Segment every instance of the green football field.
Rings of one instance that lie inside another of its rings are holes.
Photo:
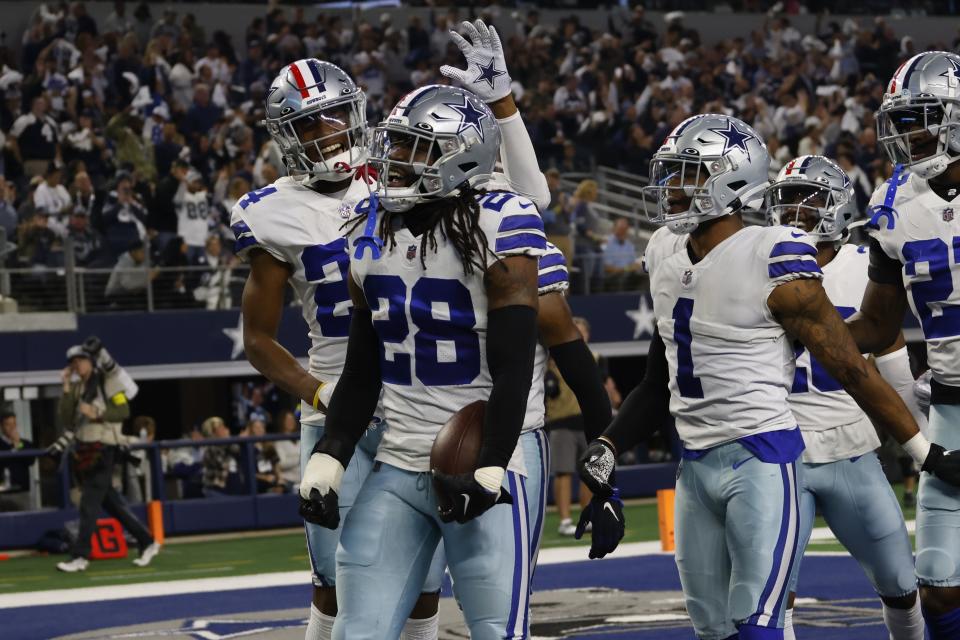
[[[131,564],[132,558],[92,562],[88,571],[77,574],[66,574],[56,571],[55,564],[67,556],[23,555],[0,561],[0,594],[28,591],[75,588],[145,582],[218,577],[292,571],[306,571],[308,567],[303,533],[298,530],[287,529],[282,531],[212,536],[201,539],[168,540],[162,552],[148,568],[138,568]],[[656,504],[651,500],[629,502],[625,508],[627,530],[624,542],[656,541],[659,537]],[[542,548],[589,545],[588,537],[579,542],[570,537],[560,536],[557,531],[559,518],[554,510],[547,514],[544,531]],[[837,543],[811,544],[811,551],[837,551],[843,549]],[[905,518],[914,519],[914,509],[904,509]],[[826,526],[819,517],[816,527]],[[575,511],[574,523],[578,515]]]

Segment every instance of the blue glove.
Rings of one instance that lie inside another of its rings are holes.
[[[581,514],[575,534],[575,539],[580,540],[588,524],[592,523],[592,539],[589,554],[589,559],[598,559],[615,550],[625,534],[625,521],[623,513],[623,504],[617,488],[613,488],[612,494],[605,498],[594,496]]]

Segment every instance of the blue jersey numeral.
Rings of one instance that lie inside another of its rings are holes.
[[[815,391],[830,392],[842,390],[842,385],[829,374],[820,362],[810,355],[810,365],[809,370],[805,367],[797,366],[790,393],[805,393],[810,391],[810,380]],[[842,318],[846,319],[855,313],[856,309],[852,307],[835,307]],[[795,348],[795,358],[799,359],[806,349],[798,343]]]
[[[949,257],[950,249],[941,238],[918,240],[905,243],[902,250],[907,261],[904,267],[907,276],[916,277],[918,272],[917,265],[927,263],[927,279],[912,281],[911,288],[914,303],[926,339],[935,339],[960,335],[960,307],[946,302],[953,292],[954,287]],[[953,258],[955,263],[960,263],[960,237],[954,237],[952,241]]]
[[[317,307],[316,318],[322,334],[327,337],[347,337],[349,333],[350,317],[350,306],[346,305],[346,311],[336,315],[336,307],[350,300],[347,278],[349,263],[345,239],[340,239],[328,244],[311,246],[304,249],[301,255],[301,261],[304,266],[306,281],[317,284],[314,295]],[[325,269],[335,269],[339,276],[338,280],[328,280]]]
[[[267,186],[260,189],[252,191],[246,194],[239,202],[240,207],[245,210],[251,204],[257,203],[265,197],[273,193],[277,192],[277,188],[273,186]]]
[[[413,368],[418,380],[426,386],[439,386],[469,384],[480,374],[481,364],[479,335],[475,332],[476,318],[470,291],[458,280],[433,278],[421,278],[409,293],[410,317],[416,329],[414,336],[414,363],[411,367],[411,354],[394,352],[387,358],[385,343],[403,343],[410,330],[405,311],[408,294],[407,286],[398,275],[370,275],[363,282],[364,293],[371,308],[380,309],[386,301],[388,318],[374,321],[374,326],[381,340],[381,374],[384,382],[401,385],[412,385]]]
[[[676,381],[681,396],[691,398],[704,398],[704,393],[700,379],[693,374],[694,368],[692,354],[692,336],[690,326],[690,320],[693,312],[694,300],[681,297],[677,301],[673,309],[674,331],[674,339],[677,345],[677,357],[678,363]]]

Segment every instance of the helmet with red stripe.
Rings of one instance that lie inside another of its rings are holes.
[[[766,219],[769,226],[792,225],[803,229],[819,241],[845,241],[849,234],[848,228],[858,212],[853,184],[842,168],[833,161],[823,156],[808,155],[796,158],[785,165],[765,194]]]
[[[266,99],[266,125],[269,132],[279,146],[289,175],[302,178],[306,183],[325,181],[342,181],[365,164],[367,151],[366,97],[347,73],[335,65],[312,58],[298,60],[283,68],[270,87]]]
[[[876,115],[878,140],[893,163],[909,167],[911,173],[926,179],[942,173],[953,160],[960,155],[960,56],[952,52],[934,51],[919,54],[909,59],[898,68],[888,86],[880,108]]]

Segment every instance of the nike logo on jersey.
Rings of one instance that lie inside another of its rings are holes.
[[[736,462],[731,467],[735,470],[753,458],[753,456],[751,456],[743,460]]]
[[[525,203],[518,203],[518,205],[521,209],[525,209],[529,208],[535,204],[531,202],[527,202]]]
[[[463,510],[465,514],[467,512],[470,499],[469,495],[465,493],[460,494],[464,499],[464,503]]]
[[[791,232],[790,235],[795,238],[800,238],[805,236],[807,234],[803,233],[799,233]]]
[[[605,502],[604,505],[604,510],[605,510],[609,511],[616,521],[619,522],[619,518],[617,517],[616,513],[609,502]]]

